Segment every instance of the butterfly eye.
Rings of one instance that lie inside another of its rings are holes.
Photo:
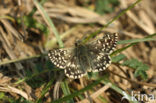
[[[76,48],[79,44],[80,46],[81,40],[76,40],[75,45]]]
[[[76,43],[75,41],[75,47],[79,46],[78,45],[77,41]]]

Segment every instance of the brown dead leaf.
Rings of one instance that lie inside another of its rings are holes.
[[[0,85],[3,84],[8,84],[10,82],[11,78],[6,76],[2,76],[4,75],[1,73],[0,74]]]

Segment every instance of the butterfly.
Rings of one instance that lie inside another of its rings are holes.
[[[116,33],[112,34],[106,34],[101,38],[95,41],[84,44],[80,42],[76,42],[75,45],[75,47],[70,48],[66,48],[50,50],[48,54],[49,57],[51,61],[55,66],[59,68],[64,69],[65,75],[70,78],[77,79],[81,78],[82,77],[88,73],[86,72],[97,72],[105,70],[111,63],[111,59],[109,55],[111,54],[116,47],[117,40],[118,38],[118,34]]]

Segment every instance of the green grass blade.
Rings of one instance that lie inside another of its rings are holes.
[[[156,38],[144,38],[142,39],[136,39],[124,40],[117,42],[117,44],[121,44],[134,43],[142,42],[149,41],[156,41]]]
[[[33,10],[27,15],[31,17],[32,17],[37,10],[37,8],[33,8]],[[49,0],[41,0],[40,3],[42,5],[47,1]]]
[[[103,80],[104,80],[104,77],[103,77],[101,78],[100,78],[93,83],[90,84],[84,88],[69,95],[63,97],[55,101],[51,102],[52,103],[58,103],[67,102],[65,101],[72,99],[70,98],[74,98],[74,97],[79,95],[92,88],[98,84]]]
[[[16,83],[15,81],[15,84],[19,84],[23,82],[31,79],[36,76],[40,75],[44,73],[49,72],[49,70],[44,70],[44,71],[33,74],[32,76],[26,77],[22,79],[17,81]]]
[[[156,36],[156,33],[154,33],[154,34],[146,36],[145,38],[139,39],[126,40],[122,41],[124,42],[120,41],[116,43],[118,44],[122,43],[120,44],[124,43],[122,44],[128,43],[132,43],[128,45],[115,51],[111,54],[112,55],[110,56],[115,55],[122,52],[123,51],[134,45],[135,45],[140,42],[143,42],[156,40],[155,38],[151,38],[155,36]]]
[[[106,85],[109,83],[110,83],[108,79],[107,81],[105,78],[105,76],[102,77],[98,79],[93,83],[90,84],[84,88],[78,91],[76,91],[73,93],[69,95],[63,97],[59,99],[52,102],[50,103],[60,103],[65,102],[71,99],[71,98],[75,98],[74,97],[79,95],[83,93],[88,90],[89,90],[95,86],[100,83],[102,83]],[[124,95],[128,96],[128,98],[130,101],[132,97],[119,88],[113,84],[111,83],[112,85],[109,87],[113,89],[124,96],[126,96]],[[133,101],[130,102],[134,103],[138,103],[139,102]]]
[[[35,102],[38,103],[42,103],[42,100],[45,95],[49,90],[49,89],[54,81],[54,78],[52,78],[48,83],[44,89],[42,90],[41,97]]]
[[[29,76],[17,81],[16,83],[15,81],[15,84],[19,84],[25,81],[32,79],[32,78],[40,75],[44,73],[46,73],[52,71],[56,71],[61,70],[57,68],[55,69],[50,69],[52,70],[47,69],[41,72],[36,73],[30,76]]]
[[[65,96],[70,95],[71,94],[69,89],[67,81],[65,81],[61,83],[61,87]],[[65,103],[74,103],[74,101],[71,97],[71,99],[70,99]]]
[[[118,15],[111,20],[105,25],[101,28],[95,32],[90,34],[87,38],[86,38],[81,42],[85,43],[90,39],[94,37],[101,32],[104,28],[108,27],[111,23],[118,19],[120,18],[118,17],[120,17],[126,13],[126,12],[132,8],[141,1],[143,0],[138,0],[135,2],[127,8],[124,10]]]
[[[127,57],[123,54],[119,54],[119,55],[112,57],[112,62],[115,63],[119,62]]]
[[[110,82],[108,81],[110,80],[106,80],[101,82],[106,85],[109,83],[111,83],[112,85],[109,87],[122,95],[128,97],[125,99],[127,99],[132,103],[139,103],[136,101],[132,101],[132,97],[124,91],[119,88],[114,84],[113,84]]]
[[[37,0],[34,0],[34,2],[36,6],[39,10],[41,10],[42,13],[46,20],[46,22],[52,30],[58,42],[60,48],[63,48],[64,46],[62,41],[56,28],[55,29],[55,24],[54,26],[53,22],[45,11],[43,7],[42,7],[40,3],[39,4]]]

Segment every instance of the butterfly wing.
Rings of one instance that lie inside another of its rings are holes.
[[[102,37],[104,38],[99,39],[96,41],[88,44],[90,49],[93,49],[90,51],[94,50],[98,50],[99,52],[100,53],[111,54],[116,47],[117,40],[118,38],[118,34],[116,33],[112,34],[106,34]]]
[[[111,63],[111,59],[109,55],[105,54],[100,54],[98,55],[99,57],[95,59],[93,59],[92,64],[92,68],[91,66],[92,70],[90,71],[97,72],[102,71],[106,69]]]
[[[83,76],[87,74],[87,71],[83,69],[82,68],[80,64],[77,56],[73,56],[70,60],[70,62],[68,62],[67,67],[65,69],[65,73],[67,77],[75,79],[81,78]]]
[[[66,69],[64,71],[66,76],[70,78],[76,79],[81,77],[87,74],[87,72],[85,70],[81,69],[80,70],[80,65],[79,60],[77,55],[75,55],[74,49],[69,49],[70,48],[66,49],[57,49],[49,51],[48,55],[52,63],[58,67],[62,69]]]
[[[68,61],[71,55],[69,54],[71,54],[71,50],[63,49],[57,49],[53,50],[50,50],[48,54],[49,57],[52,63],[58,67],[62,69],[65,69]]]
[[[111,59],[109,55],[111,53],[112,53],[116,46],[116,44],[118,36],[117,34],[107,34],[102,37],[104,38],[99,39],[96,41],[92,43],[90,43],[87,45],[89,52],[89,54],[88,54],[90,58],[91,70],[91,71],[96,72],[105,70],[111,63]]]

